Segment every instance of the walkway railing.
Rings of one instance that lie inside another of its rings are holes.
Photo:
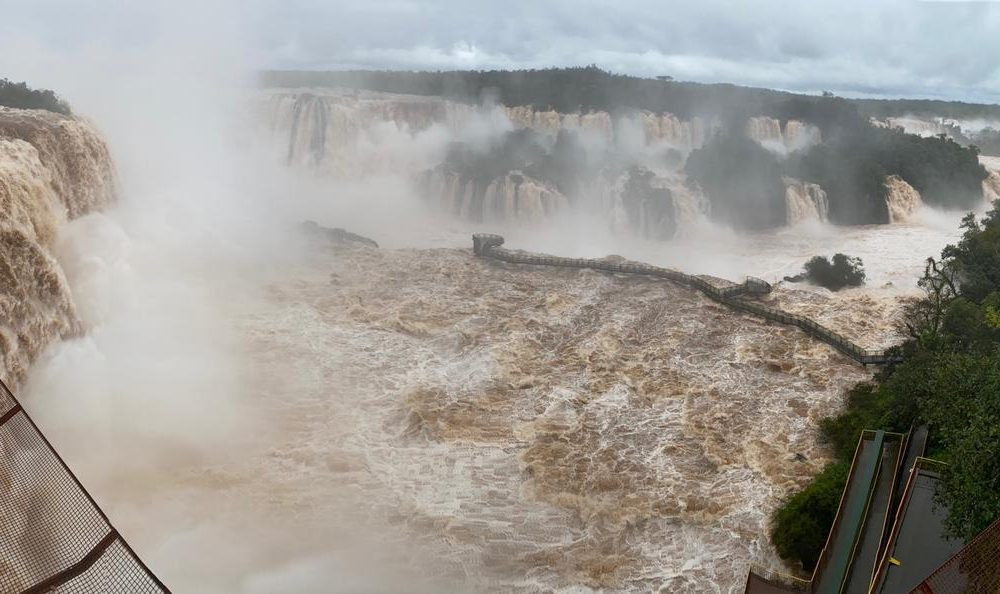
[[[0,593],[38,594],[51,592],[89,594],[169,594],[169,590],[142,562],[47,440],[4,383],[0,380]]]
[[[614,273],[641,274],[670,280],[698,290],[710,298],[734,309],[772,321],[797,327],[807,334],[832,346],[840,352],[865,365],[880,365],[902,361],[898,346],[883,351],[863,349],[845,336],[821,325],[807,317],[789,313],[741,297],[764,294],[771,292],[771,285],[761,279],[749,277],[739,284],[717,279],[713,282],[704,277],[642,263],[601,259],[566,258],[505,249],[503,237],[495,234],[474,234],[473,239],[474,252],[479,256],[517,264],[526,264],[601,270]]]

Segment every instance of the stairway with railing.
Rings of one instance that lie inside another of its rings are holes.
[[[662,278],[696,289],[712,299],[736,310],[776,322],[797,327],[807,334],[829,345],[863,365],[884,365],[902,360],[898,347],[893,347],[884,351],[864,349],[846,337],[804,316],[789,313],[746,298],[748,296],[765,294],[771,292],[771,285],[765,281],[754,277],[746,277],[741,284],[703,276],[685,274],[679,271],[636,262],[599,259],[567,258],[507,249],[503,247],[504,237],[494,234],[474,234],[473,239],[474,253],[478,256],[510,263],[592,269],[615,273],[644,275]]]

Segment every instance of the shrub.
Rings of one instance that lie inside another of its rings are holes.
[[[805,571],[812,571],[825,544],[830,527],[832,525],[849,472],[849,463],[838,462],[829,465],[806,487],[788,499],[777,512],[774,521],[771,537],[781,557],[799,561]]]
[[[805,264],[804,269],[805,278],[814,283],[831,290],[836,291],[848,286],[859,286],[864,283],[865,277],[862,260],[858,258],[850,257],[841,253],[837,253],[832,257],[832,262],[823,256],[815,256]]]

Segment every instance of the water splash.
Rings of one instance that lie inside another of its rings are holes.
[[[920,193],[898,175],[891,175],[886,177],[884,183],[886,190],[886,202],[888,209],[890,223],[903,223],[912,222],[922,205]]]

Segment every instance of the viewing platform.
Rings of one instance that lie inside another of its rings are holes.
[[[567,258],[504,248],[504,237],[494,234],[474,234],[473,239],[473,250],[477,256],[515,264],[522,264],[598,270],[619,274],[636,274],[666,279],[698,290],[710,298],[733,309],[779,323],[798,327],[807,334],[830,345],[840,352],[864,365],[885,365],[903,360],[896,346],[884,351],[864,349],[841,334],[823,326],[809,318],[764,305],[758,301],[744,298],[765,295],[771,292],[772,286],[764,280],[747,276],[741,284],[707,275],[691,275],[675,270],[637,262],[602,259]]]

